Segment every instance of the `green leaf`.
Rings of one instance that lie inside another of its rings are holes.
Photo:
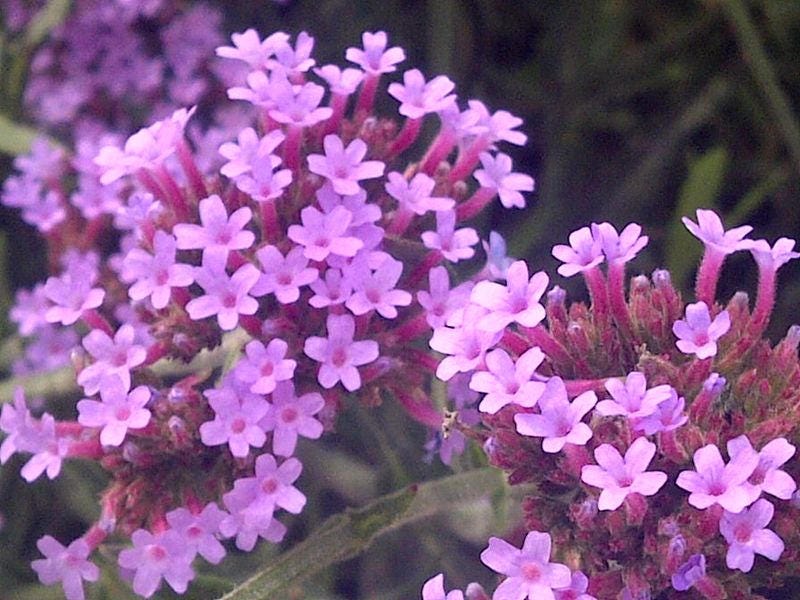
[[[506,483],[502,472],[493,468],[486,468],[446,477],[442,479],[411,486],[378,499],[362,508],[349,510],[328,519],[307,539],[273,561],[257,574],[226,595],[220,600],[259,600],[283,597],[280,593],[332,565],[352,557],[367,549],[374,539],[388,531],[439,513],[448,513],[459,507],[502,493]]]
[[[0,114],[0,153],[8,154],[14,156],[28,152],[33,141],[42,134],[33,128],[14,122],[4,115]]]
[[[680,191],[678,204],[672,221],[668,229],[666,242],[667,264],[677,289],[686,289],[687,279],[693,266],[699,258],[702,247],[685,228],[680,219],[684,216],[694,219],[696,209],[701,208],[713,209],[717,202],[729,161],[729,155],[724,147],[718,146],[691,161],[688,170],[688,175]]]
[[[25,43],[28,48],[34,48],[44,41],[48,34],[65,20],[71,8],[71,0],[51,0],[33,17],[24,34],[24,39]]]

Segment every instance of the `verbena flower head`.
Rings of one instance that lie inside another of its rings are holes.
[[[443,75],[431,78],[414,69],[392,75],[406,56],[383,32],[364,33],[363,48],[347,49],[348,68],[328,64],[315,69],[314,38],[307,33],[261,35],[252,29],[232,36],[231,45],[204,31],[203,14],[187,10],[188,17],[166,33],[169,69],[182,79],[169,99],[185,98],[186,104],[160,107],[159,115],[131,132],[82,141],[77,160],[40,142],[18,166],[22,173],[3,188],[2,201],[37,216],[59,262],[38,294],[43,320],[16,306],[15,318],[32,338],[27,344],[73,344],[84,336],[84,351],[72,353],[85,397],[78,402],[76,421],[57,421],[49,412],[34,418],[22,400],[2,410],[3,463],[15,452],[33,455],[21,473],[30,482],[43,473],[56,477],[65,458],[96,460],[109,472],[110,484],[101,497],[101,519],[92,531],[89,553],[108,538],[116,545],[131,541],[117,561],[138,595],[150,597],[165,583],[177,593],[187,591],[197,554],[215,564],[225,555],[219,541],[231,537],[240,550],[251,551],[260,538],[276,544],[288,533],[281,512],[299,513],[305,505],[297,446],[322,436],[354,395],[369,404],[384,394],[396,396],[412,416],[438,425],[446,419],[428,397],[410,403],[407,394],[428,388],[436,367],[421,349],[435,327],[456,364],[454,372],[476,367],[501,334],[469,330],[476,320],[465,314],[473,284],[451,285],[443,263],[472,259],[481,238],[465,221],[498,195],[500,204],[522,205],[533,180],[514,171],[503,142],[524,143],[521,120],[504,111],[493,113],[477,100],[460,109],[453,82]],[[506,269],[507,281],[493,318],[533,324],[545,316],[540,300],[547,280],[520,263]],[[543,381],[531,381],[541,355],[533,352],[495,370],[504,388],[522,405],[533,405],[523,394],[544,389]],[[410,152],[427,121],[438,121],[441,135],[417,157]],[[231,100],[214,109],[209,129],[194,104],[207,96]],[[227,84],[198,78],[216,50]],[[442,445],[444,455],[464,446],[467,438],[457,430]],[[162,79],[148,81],[141,68],[130,76],[156,94]],[[477,422],[477,410],[462,403],[463,424]],[[376,96],[384,96],[395,115],[376,113]],[[163,375],[162,365],[183,365],[181,375]],[[195,43],[180,47],[176,40],[193,32]],[[41,367],[30,358],[19,370]],[[123,84],[113,98],[124,101]]]
[[[626,294],[623,270],[647,242],[638,225],[630,224],[619,232],[607,222],[583,228],[570,235],[570,244],[553,248],[561,276],[584,275],[591,301],[568,303],[562,289],[541,290],[546,317],[533,325],[507,318],[499,330],[492,322],[493,300],[503,297],[504,285],[479,281],[470,296],[470,304],[434,333],[430,347],[445,354],[437,375],[446,380],[455,370],[468,374],[479,399],[481,421],[466,433],[481,440],[491,463],[507,471],[511,484],[531,484],[522,503],[523,527],[536,536],[546,530],[555,558],[578,568],[587,579],[586,586],[564,598],[586,593],[598,598],[656,598],[691,589],[705,598],[720,598],[784,585],[797,569],[785,550],[800,542],[794,503],[798,473],[794,455],[800,430],[797,409],[800,374],[797,351],[800,335],[795,327],[776,346],[762,338],[775,299],[775,269],[794,256],[790,240],[775,245],[745,240],[749,226],[725,232],[717,215],[703,210],[689,227],[708,246],[697,277],[697,302],[685,301],[662,269],[633,279]],[[760,273],[753,310],[740,294],[721,306],[715,294],[724,255],[740,249],[751,249]],[[504,546],[485,563],[506,575],[494,597],[526,598],[521,572],[512,567],[512,550]],[[516,387],[544,382],[545,390],[519,402],[510,392]],[[533,353],[542,353],[535,370],[525,369],[518,380],[514,364]],[[536,589],[536,598],[560,597],[557,586]],[[753,559],[759,553],[770,560]]]

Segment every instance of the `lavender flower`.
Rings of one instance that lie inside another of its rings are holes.
[[[170,530],[155,535],[140,528],[130,536],[135,547],[120,551],[118,562],[121,567],[134,572],[133,581],[133,588],[136,593],[147,598],[151,597],[160,585],[162,578],[178,593],[185,593],[189,582],[195,577],[190,565],[192,555],[181,536],[177,532]]]
[[[37,541],[37,547],[45,558],[34,560],[31,565],[36,572],[41,582],[46,585],[52,585],[61,581],[66,600],[84,600],[83,580],[94,582],[99,579],[100,572],[97,566],[87,559],[92,550],[83,538],[76,539],[66,547],[50,536],[46,535]]]
[[[545,389],[538,402],[541,414],[518,413],[514,418],[517,430],[521,435],[543,437],[542,449],[549,453],[557,453],[567,444],[584,445],[593,436],[591,428],[580,420],[596,405],[597,399],[595,392],[589,391],[579,395],[571,403],[568,398],[566,388],[562,379],[558,377],[553,377],[548,380]]]
[[[616,510],[630,493],[636,493],[646,496],[652,496],[662,488],[667,479],[666,473],[657,471],[651,472],[645,471],[656,453],[656,445],[640,437],[633,442],[625,453],[624,459],[618,450],[609,444],[601,444],[593,452],[599,466],[587,465],[582,467],[581,480],[588,485],[602,489],[598,502],[598,510]]]
[[[686,315],[685,320],[679,320],[674,323],[672,329],[678,340],[676,344],[679,350],[686,354],[694,354],[700,359],[705,359],[717,355],[717,342],[730,328],[730,317],[728,311],[723,310],[711,321],[708,306],[703,302],[686,305]]]
[[[86,399],[79,401],[77,405],[79,413],[78,421],[88,427],[101,427],[100,441],[103,445],[114,446],[120,446],[124,440],[128,429],[142,429],[150,422],[151,413],[148,409],[144,408],[151,396],[150,390],[145,386],[140,386],[128,393],[128,386],[117,376],[112,376],[104,379],[100,385],[99,389],[102,402]]]
[[[726,557],[726,563],[729,568],[736,569],[746,573],[752,569],[755,554],[759,554],[773,561],[777,561],[784,550],[784,544],[780,537],[766,527],[772,519],[774,512],[774,505],[765,499],[760,499],[749,508],[736,513],[725,510],[720,521],[720,531],[729,545]]]
[[[516,548],[500,538],[493,537],[489,538],[489,545],[481,554],[481,560],[492,569],[507,577],[498,587],[493,597],[499,599],[555,600],[554,589],[569,587],[571,583],[571,573],[568,567],[562,564],[550,562],[551,546],[551,538],[549,534],[531,530],[527,535],[521,549]]]
[[[423,585],[422,592],[422,600],[464,600],[463,592],[459,590],[453,590],[446,593],[444,586],[444,574],[438,574],[430,579]]]
[[[746,482],[758,466],[759,456],[754,450],[748,451],[743,449],[725,465],[718,448],[713,444],[709,444],[694,452],[695,471],[682,471],[675,482],[681,488],[690,492],[689,504],[701,510],[716,504],[733,513],[738,513],[755,501],[760,494],[759,488]]]

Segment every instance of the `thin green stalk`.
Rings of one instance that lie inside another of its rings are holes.
[[[220,600],[263,600],[282,597],[280,593],[328,567],[365,551],[375,539],[388,531],[436,514],[451,511],[456,507],[502,493],[505,485],[503,473],[493,468],[486,468],[412,486],[376,500],[363,508],[347,510],[330,518],[307,539],[273,561],[260,572],[224,596]]]
[[[793,112],[787,96],[781,88],[773,66],[768,57],[761,39],[747,8],[742,0],[726,0],[721,4],[732,27],[741,51],[764,95],[769,109],[773,117],[778,123],[798,172],[800,172],[800,123]]]

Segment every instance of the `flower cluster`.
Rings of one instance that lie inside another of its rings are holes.
[[[533,483],[533,490],[523,503],[527,536],[521,551],[494,537],[480,557],[487,566],[505,576],[493,598],[676,598],[691,588],[705,599],[760,598],[758,591],[782,586],[796,571],[796,550],[800,537],[796,479],[800,473],[793,458],[800,435],[798,347],[800,332],[795,326],[775,347],[762,337],[774,303],[777,270],[788,261],[799,257],[792,240],[782,238],[774,244],[748,238],[750,226],[725,231],[719,217],[710,210],[697,210],[697,222],[684,218],[685,225],[706,246],[696,283],[697,302],[685,304],[664,270],[633,278],[625,296],[624,267],[648,242],[634,223],[619,232],[609,223],[594,224],[570,234],[569,244],[553,247],[553,255],[562,262],[557,272],[566,277],[582,273],[592,302],[566,304],[565,293],[556,286],[547,292],[548,277],[541,271],[530,277],[524,262],[509,265],[505,285],[484,280],[472,287],[468,304],[450,314],[434,331],[430,347],[444,354],[437,371],[438,377],[469,376],[469,387],[479,393],[480,425],[457,425],[461,434],[481,441],[490,461],[508,472],[511,484]],[[716,288],[726,254],[749,250],[759,267],[759,285],[752,311],[745,294],[737,293],[724,307],[716,303]],[[550,563],[551,541],[564,564]]]
[[[193,148],[184,135],[196,109],[183,108],[118,142],[101,147],[92,161],[72,162],[74,169],[91,171],[105,200],[101,214],[87,214],[67,188],[72,172],[61,153],[42,143],[16,164],[23,173],[6,186],[3,202],[22,207],[13,186],[28,182],[57,191],[52,201],[62,212],[44,230],[54,257],[52,277],[31,292],[20,293],[13,315],[21,333],[35,337],[49,330],[82,342],[72,359],[83,394],[74,421],[57,421],[49,414],[33,417],[21,393],[2,411],[3,463],[14,452],[34,454],[21,473],[30,482],[43,473],[55,478],[64,459],[98,460],[112,479],[101,500],[101,517],[86,534],[66,547],[47,536],[38,545],[45,558],[33,562],[43,583],[61,582],[69,600],[83,597],[82,581],[99,577],[89,557],[109,536],[130,538],[132,546],[120,551],[117,563],[137,594],[150,598],[164,581],[178,594],[187,590],[197,555],[215,565],[226,553],[219,540],[231,538],[239,550],[251,551],[260,537],[278,543],[286,534],[280,511],[299,514],[307,500],[296,486],[303,467],[296,455],[298,438],[320,438],[353,391],[366,403],[376,404],[387,394],[395,395],[413,418],[436,428],[443,422],[425,391],[437,365],[424,347],[431,330],[469,300],[467,286],[451,287],[445,265],[473,257],[479,236],[464,223],[496,197],[507,207],[525,205],[520,192],[533,190],[532,178],[511,172],[511,159],[497,149],[498,142],[524,143],[519,119],[503,111],[492,113],[477,100],[459,109],[452,82],[442,75],[427,81],[417,69],[385,88],[398,102],[402,123],[373,114],[382,81],[406,58],[402,48],[390,47],[385,32],[364,33],[363,47],[347,49],[348,68],[315,64],[312,36],[275,33],[264,39],[250,30],[232,36],[232,45],[217,47],[216,54],[245,71],[226,93],[235,104],[244,104],[254,120],[210,150],[208,137]],[[438,116],[439,132],[418,160],[408,161],[424,121]],[[506,313],[525,320],[516,298],[512,294]],[[197,158],[212,151],[221,157],[217,168]],[[511,320],[495,319],[493,337]]]

